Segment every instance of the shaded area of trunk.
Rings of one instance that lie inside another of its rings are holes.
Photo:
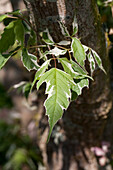
[[[90,149],[93,146],[97,146],[101,147],[102,137],[109,111],[110,111],[112,103],[110,98],[109,79],[102,71],[97,68],[94,74],[94,80],[96,81],[90,83],[90,89],[84,89],[83,93],[76,101],[71,103],[70,107],[68,109],[65,113],[62,120],[57,124],[54,137],[53,137],[48,145],[45,144],[43,148],[43,152],[45,156],[45,160],[47,168],[53,170],[75,170],[73,169],[89,170],[89,169],[93,170],[100,169],[96,159],[94,155]],[[102,31],[99,13],[94,0],[67,0],[69,1],[63,0],[25,0],[25,3],[30,13],[30,17],[36,29],[37,33],[37,38],[39,32],[44,30],[48,28],[55,42],[59,42],[60,40],[64,40],[64,38],[59,27],[58,20],[62,21],[67,27],[71,34],[72,32],[72,23],[75,13],[77,18],[79,28],[78,37],[81,38],[82,43],[89,46],[98,52],[102,59],[104,67],[107,68],[108,66],[108,62],[105,45],[105,40],[104,35]],[[54,142],[57,138],[59,142],[59,145],[55,144]],[[48,156],[45,154],[47,148]],[[57,134],[61,134],[59,138]]]

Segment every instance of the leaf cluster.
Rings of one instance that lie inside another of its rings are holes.
[[[46,114],[49,118],[50,131],[48,136],[48,140],[49,140],[52,130],[57,121],[62,117],[63,111],[67,109],[71,101],[76,99],[81,94],[84,87],[89,87],[89,79],[93,79],[92,76],[97,64],[99,68],[105,71],[102,65],[102,62],[99,56],[95,51],[88,47],[84,45],[82,45],[79,39],[75,37],[78,30],[77,22],[75,17],[74,19],[73,26],[73,33],[71,36],[63,23],[59,22],[63,36],[68,37],[68,40],[63,40],[59,43],[55,43],[48,30],[48,28],[40,34],[42,41],[42,45],[36,45],[36,38],[35,33],[31,26],[29,29],[30,23],[21,16],[17,12],[16,19],[8,24],[5,28],[1,36],[0,43],[0,61],[2,61],[0,64],[0,68],[2,68],[9,58],[19,51],[23,65],[29,71],[33,70],[33,69],[37,70],[30,90],[31,92],[36,82],[37,91],[41,85],[45,82],[46,84],[46,90],[45,92],[48,96],[44,104],[46,110]],[[85,62],[87,58],[89,62],[91,75],[88,73],[85,67]],[[35,49],[35,53],[38,49],[38,56],[34,54],[29,53],[29,49]],[[10,51],[10,47],[13,46],[16,41],[18,50],[14,49],[13,51]],[[29,36],[27,46],[25,42],[25,34],[29,32]],[[4,15],[0,17],[0,21],[4,20],[4,19],[10,15]],[[43,64],[39,66],[38,61],[42,60]],[[59,63],[63,69],[58,68]],[[54,68],[51,63],[54,61]],[[4,52],[8,52],[5,55]],[[14,15],[13,13],[10,14]]]

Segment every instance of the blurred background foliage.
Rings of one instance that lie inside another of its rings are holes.
[[[11,98],[8,94],[7,91],[4,86],[0,83],[0,108],[6,107],[11,108],[13,105]]]
[[[105,29],[105,31],[109,32],[112,27],[113,29],[113,20],[112,13],[113,1],[111,0],[97,0],[97,4],[99,8],[99,11],[101,15],[101,20],[104,25]]]
[[[101,16],[101,20],[105,34],[106,40],[106,46],[108,50],[108,54],[111,62],[112,70],[113,72],[113,0],[96,0],[99,10]],[[113,84],[112,81],[111,84]]]
[[[3,121],[0,121],[0,166],[2,166],[2,169],[5,170],[21,170],[26,166],[28,170],[31,169],[31,170],[35,170],[38,168],[38,164],[42,164],[42,157],[39,149],[37,145],[34,143],[33,142],[27,134],[22,135],[20,125],[17,123],[13,124],[9,124]]]
[[[109,40],[113,43],[113,29],[112,31],[113,27],[113,0],[96,0],[97,2],[97,3],[101,17],[101,19],[103,26],[104,31],[108,33]]]

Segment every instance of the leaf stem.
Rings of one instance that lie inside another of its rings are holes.
[[[38,48],[43,47],[47,47],[47,45],[38,45],[29,47],[30,48]]]
[[[8,18],[17,19],[19,18],[17,17],[16,17],[8,15]]]
[[[11,52],[11,56],[12,56],[20,50],[22,49],[20,48],[17,50],[12,53]]]
[[[72,58],[70,53],[69,50],[67,50],[69,55],[70,59]]]
[[[30,28],[36,32],[37,33],[36,29],[33,27],[32,26],[30,22],[29,22],[24,18],[20,16],[19,17],[19,18],[26,22],[30,27]]]
[[[35,28],[33,27],[32,26],[30,22],[29,22],[24,18],[20,16],[16,17],[8,15],[9,18],[19,19],[18,18],[26,22],[30,27],[32,29],[36,32],[37,32]]]
[[[52,53],[52,56],[54,60],[55,67],[56,69],[56,59],[54,55]],[[48,49],[51,50],[49,45],[48,44]]]
[[[52,45],[58,47],[65,50],[71,50],[64,47],[60,46],[56,44],[54,45]]]

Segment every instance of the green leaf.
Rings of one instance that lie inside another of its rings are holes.
[[[78,94],[76,95],[81,95],[83,87],[84,88],[85,87],[89,87],[89,81],[86,77],[85,79],[77,80],[75,80],[76,86],[72,86],[72,90]]]
[[[4,55],[0,54],[0,69],[4,66],[11,56],[12,55]]]
[[[67,29],[67,28],[62,22],[58,21],[59,25],[60,25],[61,31],[64,36],[66,36],[70,37],[70,35]]]
[[[68,51],[66,50],[62,50],[56,47],[51,50],[46,53],[48,54],[52,54],[56,56],[56,57],[62,55],[63,55]]]
[[[30,34],[31,33],[31,29],[29,25],[23,20],[22,22],[24,27],[25,32],[26,34]],[[27,20],[26,18],[27,22],[30,22]]]
[[[72,36],[74,36],[78,31],[78,25],[76,16],[74,16],[74,19],[72,24],[73,28],[73,32]]]
[[[97,64],[102,71],[103,69],[103,71],[106,75],[106,72],[102,65],[102,61],[98,54],[93,50],[91,49],[92,52],[95,59],[97,63]]]
[[[8,14],[15,15],[21,15],[21,13],[22,15],[21,10],[17,9],[19,10],[11,11],[13,12],[8,12]]]
[[[70,60],[70,61],[72,65],[73,70],[81,76],[83,76],[80,78],[85,77],[87,77],[91,79],[93,79],[91,77],[86,74],[88,74],[86,70],[82,68],[82,67],[72,60]]]
[[[77,34],[78,30],[78,28],[76,26],[73,31],[72,37],[73,36],[76,34]]]
[[[56,44],[61,45],[65,46],[70,45],[71,42],[66,40],[62,40],[64,41],[60,41],[60,42]]]
[[[45,61],[47,60],[47,57],[48,51],[43,52],[43,49],[38,48],[40,58],[38,59],[42,60],[41,59]]]
[[[32,46],[36,44],[36,33],[32,30],[31,29],[30,36],[28,42],[28,46],[32,45]]]
[[[77,79],[81,79],[86,77],[92,79],[93,81],[93,78],[87,75],[87,74],[86,70],[83,70],[77,63],[72,60],[70,61],[66,58],[59,58],[59,60],[61,63],[64,69],[64,71],[72,76],[72,78]]]
[[[16,39],[18,40],[19,43],[20,41],[22,48],[24,44],[24,27],[21,20],[17,20],[15,23],[14,31]]]
[[[28,53],[27,49],[25,47],[22,51],[22,60],[23,64],[26,68],[28,71],[35,69],[35,70],[39,69],[40,66],[37,64],[37,57],[35,55]]]
[[[82,44],[82,45],[84,49],[85,53],[90,49],[88,46]]]
[[[82,45],[78,39],[74,37],[73,39],[72,37],[71,51],[72,49],[73,55],[74,57],[77,62],[84,68],[84,62],[86,58],[84,49]]]
[[[66,58],[59,58],[59,60],[61,63],[63,67],[65,72],[69,74],[74,78],[76,78],[76,76],[80,75],[78,74],[80,73],[76,72],[73,70],[71,62]]]
[[[95,60],[100,69],[104,71],[105,75],[106,73],[106,72],[102,65],[102,63],[101,59],[97,53],[92,49],[91,48],[84,45],[82,45],[87,55],[88,59],[90,63],[91,76],[92,74],[95,69]]]
[[[11,22],[10,22],[8,26],[5,27],[4,31],[1,36],[0,43],[0,53],[6,52],[9,48],[9,47],[13,45],[15,41],[15,37],[14,28],[15,21]]]
[[[0,69],[4,66],[9,59],[9,58],[13,56],[19,52],[19,48],[21,47],[17,47],[17,48],[11,51],[7,54],[1,54],[0,52]],[[18,50],[18,52],[17,53],[14,51]],[[14,54],[14,52],[15,52],[15,53]]]
[[[46,87],[46,94],[48,94],[48,98],[46,100],[44,104],[46,108],[46,113],[49,117],[49,121],[50,129],[48,137],[48,141],[49,140],[52,130],[57,121],[62,117],[63,111],[65,108],[66,110],[69,105],[69,98],[71,98],[71,93],[70,89],[72,85],[76,85],[70,75],[58,69],[54,68],[52,68],[52,69],[48,71],[44,74],[41,77],[37,84],[37,90],[39,89],[40,85],[44,82],[46,82],[47,86]]]
[[[44,62],[38,70],[35,75],[35,77],[31,87],[31,89],[30,92],[38,79],[39,80],[41,76],[45,73],[46,69],[48,69],[48,66],[50,62],[50,60],[48,60]]]
[[[8,17],[8,15],[1,15],[0,17],[0,21],[1,23],[4,19]]]
[[[95,69],[95,62],[93,57],[91,51],[90,51],[87,56],[88,58],[88,60],[90,64],[91,75],[92,75]]]
[[[73,101],[77,99],[78,95],[75,91],[72,90],[71,102],[72,101]]]
[[[4,19],[3,22],[3,23],[5,27],[9,25],[10,22],[11,24],[11,22],[16,20],[17,19],[13,18],[8,17]]]
[[[50,34],[49,33],[48,29],[47,29],[43,32],[42,33],[42,37],[43,41],[47,44],[52,45],[54,44],[54,42]]]

